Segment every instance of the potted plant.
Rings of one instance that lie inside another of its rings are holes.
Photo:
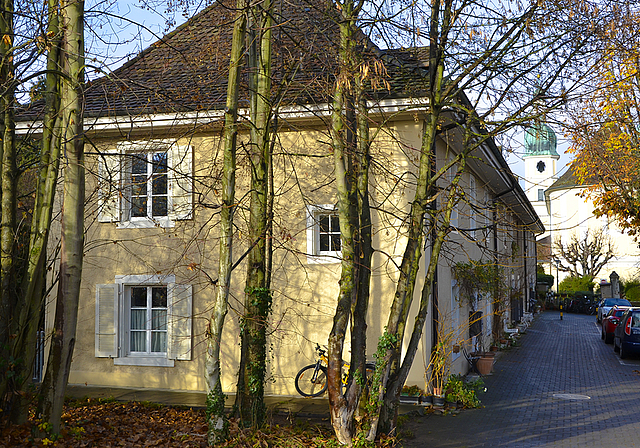
[[[431,385],[433,396],[433,406],[444,406],[444,387],[445,381],[448,375],[448,341],[446,338],[441,338],[435,346],[432,351],[429,364],[430,379],[429,384]]]
[[[407,403],[417,404],[421,403],[424,395],[423,391],[416,385],[408,386],[404,385],[402,391],[401,390],[400,401]]]

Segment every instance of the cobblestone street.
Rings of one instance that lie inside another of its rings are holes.
[[[540,314],[520,340],[520,345],[502,353],[494,367],[494,373],[485,378],[486,393],[481,397],[484,409],[466,410],[457,415],[442,416],[435,414],[413,420],[405,428],[415,433],[415,438],[404,442],[403,447],[518,447],[549,446],[575,447],[596,446],[640,446],[640,359],[636,357],[621,361],[611,346],[601,340],[599,327],[594,316],[590,316],[565,313],[562,321],[558,312],[546,312]]]

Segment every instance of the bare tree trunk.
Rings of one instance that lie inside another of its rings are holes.
[[[238,88],[241,60],[244,50],[244,42],[246,31],[247,0],[237,0],[237,16],[234,24],[225,115],[223,180],[222,178],[222,207],[221,212],[219,262],[217,294],[209,324],[209,330],[207,334],[207,354],[206,367],[208,392],[207,399],[208,441],[209,446],[214,446],[228,439],[228,422],[224,411],[225,397],[222,391],[220,353],[221,341],[224,322],[228,309],[228,299],[230,287],[233,255],[233,218],[235,206],[236,148],[237,135],[238,97]]]
[[[332,426],[340,443],[351,446],[358,430],[353,419],[359,407],[366,376],[365,368],[366,346],[366,314],[368,306],[370,284],[371,236],[371,222],[368,197],[369,131],[366,104],[363,94],[364,80],[356,54],[356,22],[362,3],[355,4],[351,0],[340,4],[342,17],[340,24],[339,71],[334,92],[332,120],[332,138],[338,202],[338,211],[341,233],[341,248],[342,258],[339,296],[328,345],[328,388]],[[348,325],[351,324],[351,359],[346,384],[342,383],[342,363],[345,338]]]
[[[256,427],[261,425],[265,416],[264,395],[264,383],[266,368],[266,331],[272,303],[271,291],[267,288],[268,280],[266,245],[269,185],[268,177],[270,156],[271,84],[271,45],[273,4],[271,0],[253,7],[253,25],[250,34],[254,48],[250,50],[250,72],[255,69],[255,76],[250,84],[251,106],[251,135],[250,150],[251,188],[249,234],[253,245],[247,259],[247,274],[245,286],[245,303],[241,326],[241,352],[236,401],[237,412],[243,425]]]
[[[31,225],[29,248],[26,270],[21,283],[21,304],[12,323],[12,332],[14,336],[11,355],[15,358],[22,355],[25,361],[22,366],[24,371],[17,375],[22,381],[16,388],[22,392],[16,395],[12,410],[12,419],[16,422],[26,421],[28,411],[28,396],[24,393],[31,382],[31,372],[35,356],[38,325],[44,308],[43,290],[46,278],[46,250],[51,223],[54,199],[58,177],[61,142],[60,137],[60,89],[61,79],[57,73],[60,67],[60,42],[58,2],[50,0],[47,34],[50,39],[47,61],[47,69],[45,93],[45,117],[43,121],[43,132],[36,197]]]
[[[441,225],[437,224],[438,218],[432,219],[431,226],[437,226],[435,238],[431,244],[429,264],[421,294],[418,312],[414,321],[414,325],[402,364],[394,371],[390,372],[381,403],[379,421],[374,421],[371,426],[371,431],[368,436],[368,440],[374,440],[378,428],[387,435],[395,432],[398,414],[399,396],[415,357],[426,320],[431,296],[433,282],[435,278],[442,246],[450,230],[449,226],[452,211],[458,202],[457,186],[466,166],[465,161],[463,157],[460,162],[456,177],[452,181],[446,204],[442,210],[444,214]],[[398,354],[394,353],[391,357],[398,358]]]
[[[84,13],[84,1],[74,0],[64,5],[61,11],[63,35],[63,44],[64,70],[68,75],[68,79],[63,80],[61,107],[63,118],[63,143],[66,156],[64,171],[64,189],[62,216],[60,271],[53,333],[45,377],[43,383],[41,408],[43,419],[51,424],[54,434],[60,431],[60,421],[65,392],[75,343],[78,306],[83,258],[84,228],[84,194],[85,190],[82,100],[82,93],[84,78],[84,41],[83,37]]]
[[[0,312],[4,318],[0,320],[0,392],[2,392],[0,406],[4,409],[11,406],[7,401],[13,401],[6,393],[15,387],[11,384],[16,380],[10,377],[9,372],[15,373],[13,366],[25,361],[16,360],[10,364],[10,355],[11,333],[10,326],[16,302],[17,291],[15,287],[15,242],[16,220],[15,216],[16,198],[16,180],[17,176],[15,142],[15,129],[13,121],[13,111],[15,107],[15,93],[13,59],[13,0],[2,0],[2,10],[0,14],[0,35],[4,37],[0,43],[0,87],[3,93],[0,99],[0,152],[1,174],[0,257]]]

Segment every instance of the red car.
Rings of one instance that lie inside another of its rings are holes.
[[[601,338],[607,343],[612,343],[613,341],[615,328],[616,328],[620,321],[620,319],[624,313],[629,307],[627,306],[620,306],[616,305],[610,310],[602,320],[602,331]]]

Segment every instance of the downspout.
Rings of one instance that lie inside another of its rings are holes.
[[[523,268],[525,282],[524,280],[525,290],[524,301],[521,311],[521,318],[524,316],[522,311],[526,308],[529,312],[529,284],[527,268],[527,262],[528,258],[527,255],[528,247],[527,242],[528,240],[526,228],[523,232],[523,256],[524,270]]]
[[[498,269],[498,257],[497,212],[497,205],[495,197],[492,202],[493,207],[492,214],[493,241],[494,271],[497,275]],[[498,280],[496,275],[494,287],[493,308],[493,333],[494,339],[498,339],[501,335],[499,331],[498,319],[500,321],[499,310],[500,307],[498,293]]]
[[[438,321],[439,317],[438,312],[438,273],[439,269],[437,267],[435,270],[431,287],[432,301],[431,299],[432,307],[432,336],[431,353],[438,342]],[[430,238],[431,242],[430,247],[433,247],[435,240],[436,234],[435,227],[433,224],[430,234]]]

